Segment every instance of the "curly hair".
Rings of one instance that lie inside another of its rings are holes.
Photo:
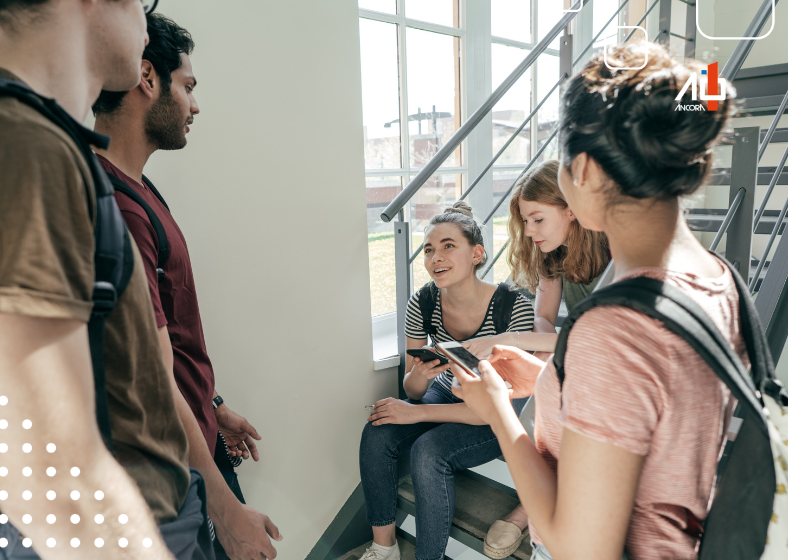
[[[508,225],[510,241],[507,260],[512,272],[512,280],[518,287],[525,288],[535,294],[541,278],[553,279],[562,276],[570,283],[587,284],[604,271],[609,260],[608,243],[606,234],[585,229],[574,219],[570,224],[566,244],[548,253],[543,253],[525,233],[525,223],[520,212],[519,201],[524,200],[565,209],[569,206],[562,195],[558,185],[559,161],[549,160],[533,168],[517,181],[510,203],[510,215]]]

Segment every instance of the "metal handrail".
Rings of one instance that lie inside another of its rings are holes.
[[[730,82],[732,82],[755,43],[754,39],[742,39],[737,45],[720,73],[720,77]],[[765,0],[745,32],[744,37],[756,37],[762,30],[771,13],[772,3],[776,4],[780,0]]]
[[[620,6],[619,8],[613,15],[605,24],[600,31],[586,46],[580,54],[574,60],[572,64],[574,67],[579,61],[593,45],[606,29],[609,24],[615,19],[623,8],[627,5],[629,0],[625,0]]]
[[[492,269],[497,261],[498,261],[500,257],[509,245],[510,239],[507,239],[503,246],[499,251],[494,257],[492,261],[486,268],[482,274],[480,278],[484,278]]]
[[[712,243],[709,248],[710,251],[715,251],[719,245],[723,236],[726,232],[735,214],[743,200],[747,189],[741,188],[738,191],[736,196],[731,204],[721,225]]]
[[[788,91],[787,91],[780,104],[773,120],[759,148],[759,152],[758,157],[759,161],[763,157],[766,148],[770,142],[781,118],[785,110],[786,104],[788,104]]]
[[[497,160],[504,152],[526,125],[550,97],[555,90],[569,77],[565,73],[536,107],[528,116],[499,151],[481,172],[469,187],[465,191],[457,201],[464,200],[492,167]],[[418,248],[414,251],[409,260],[409,264],[413,262],[423,248],[425,242],[422,242]]]
[[[775,224],[769,239],[759,261],[749,287],[750,293],[754,292],[754,289],[757,284],[758,277],[763,269],[772,246],[779,232],[781,226],[785,217],[788,212],[788,197],[785,203]],[[776,174],[780,174],[781,168],[778,168]]]
[[[773,190],[779,178],[783,171],[785,163],[788,158],[788,146],[786,146],[778,166],[773,175],[766,193],[765,194],[754,219],[753,230],[754,231],[763,215]]]
[[[559,130],[557,125],[552,134],[547,138],[542,146],[533,157],[498,202],[484,221],[483,221],[482,226],[486,226],[487,224],[501,205],[508,197],[510,195],[516,184],[525,174],[542,154],[550,143],[557,135]]]
[[[579,11],[579,7],[586,5],[590,0],[577,0],[571,8],[575,11],[567,12],[563,16],[517,67],[498,87],[488,98],[466,121],[411,181],[389,204],[381,214],[381,220],[389,223],[394,217],[433,174],[437,171],[440,166],[460,145],[463,141],[491,110],[496,103],[506,94],[513,85],[546,49],[549,45],[574,18]]]

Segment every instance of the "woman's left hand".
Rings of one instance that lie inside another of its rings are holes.
[[[411,404],[399,399],[393,398],[387,398],[377,402],[367,421],[376,426],[386,424],[412,424],[424,421],[420,416],[420,406]]]
[[[478,368],[483,375],[480,379],[468,373],[459,365],[452,363],[452,369],[454,376],[452,391],[454,395],[464,400],[465,404],[490,426],[506,409],[511,409],[510,398],[512,391],[508,389],[503,379],[488,361],[483,360],[479,362]]]

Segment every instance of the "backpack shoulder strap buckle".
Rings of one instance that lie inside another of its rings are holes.
[[[112,283],[104,281],[98,281],[94,283],[92,299],[93,303],[93,314],[105,317],[111,313],[117,302],[117,292],[115,287]]]

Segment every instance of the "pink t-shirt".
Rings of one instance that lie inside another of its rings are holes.
[[[557,468],[563,427],[595,440],[610,442],[645,458],[626,541],[626,550],[630,560],[695,558],[701,524],[706,515],[718,458],[734,403],[726,386],[687,343],[664,327],[662,323],[628,308],[612,306],[591,309],[576,322],[570,334],[565,357],[565,379],[561,393],[552,359],[537,380],[535,434],[537,449],[553,468]],[[700,278],[690,274],[655,268],[640,268],[626,277],[647,276],[678,287],[693,298],[710,317],[745,363],[749,364],[740,330],[738,296],[732,275],[728,269],[717,279]],[[538,528],[531,526],[531,537],[539,545]]]

